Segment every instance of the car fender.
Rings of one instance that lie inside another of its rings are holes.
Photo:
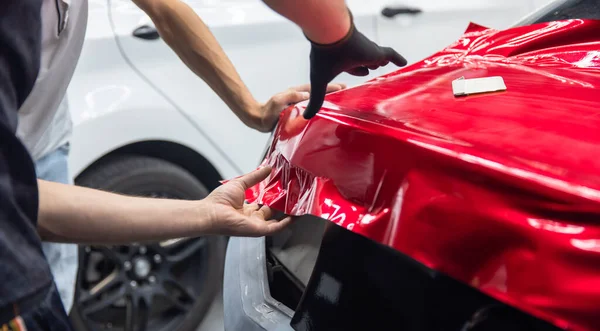
[[[75,125],[71,142],[70,171],[75,178],[100,158],[120,148],[136,143],[146,141],[165,141],[184,146],[196,152],[204,158],[225,178],[240,175],[241,171],[234,166],[225,153],[217,148],[212,141],[188,120],[172,109],[160,105],[156,107],[141,107],[125,109],[108,113],[98,117],[87,119]]]

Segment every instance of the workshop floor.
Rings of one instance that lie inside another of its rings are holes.
[[[223,294],[222,290],[223,286],[223,276],[224,270],[221,268],[219,277],[221,281],[217,285],[221,289],[216,296],[207,313],[204,319],[196,331],[224,331],[224,325],[223,318],[224,320],[223,305]]]
[[[217,296],[209,309],[207,315],[196,331],[224,331],[223,318],[223,303],[222,292],[220,292],[218,296]]]

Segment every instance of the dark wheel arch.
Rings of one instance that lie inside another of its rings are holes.
[[[75,180],[76,183],[89,172],[100,166],[109,159],[123,155],[135,155],[146,156],[155,158],[170,162],[186,170],[196,178],[210,191],[219,186],[219,181],[223,179],[222,175],[218,171],[212,164],[212,163],[201,154],[190,148],[184,145],[168,141],[160,140],[147,140],[133,143],[123,146],[114,150],[95,161],[78,175]]]

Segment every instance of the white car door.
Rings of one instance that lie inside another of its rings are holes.
[[[463,34],[470,22],[496,29],[505,29],[530,12],[535,8],[535,4],[546,0],[456,0],[452,1],[444,0],[389,0],[385,1],[376,1],[379,5],[379,14],[377,19],[378,39],[382,44],[393,47],[407,59],[409,63],[413,63],[431,55],[455,41]]]
[[[212,90],[183,64],[176,55],[157,35],[149,18],[128,0],[112,0],[111,13],[115,31],[124,55],[141,74],[194,122],[215,144],[219,146],[242,171],[250,171],[257,166],[268,136],[245,127]],[[259,101],[264,102],[274,94],[287,88],[309,82],[309,56],[310,46],[299,28],[271,10],[261,0],[185,0],[193,8],[209,27],[233,63],[248,88]],[[375,10],[353,4],[360,4],[363,0],[350,0],[348,6],[357,8],[353,12],[357,25],[365,35],[375,39]],[[352,85],[359,83],[370,77],[355,77],[342,74],[337,80]]]

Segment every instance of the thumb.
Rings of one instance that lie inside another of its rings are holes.
[[[247,174],[243,175],[236,180],[241,182],[244,190],[246,190],[251,187],[259,183],[270,175],[272,168],[267,166],[268,167],[263,167]]]
[[[305,119],[309,119],[315,116],[320,109],[323,103],[326,94],[328,82],[319,80],[311,80],[311,88],[310,99],[308,104],[305,110],[303,115]]]

